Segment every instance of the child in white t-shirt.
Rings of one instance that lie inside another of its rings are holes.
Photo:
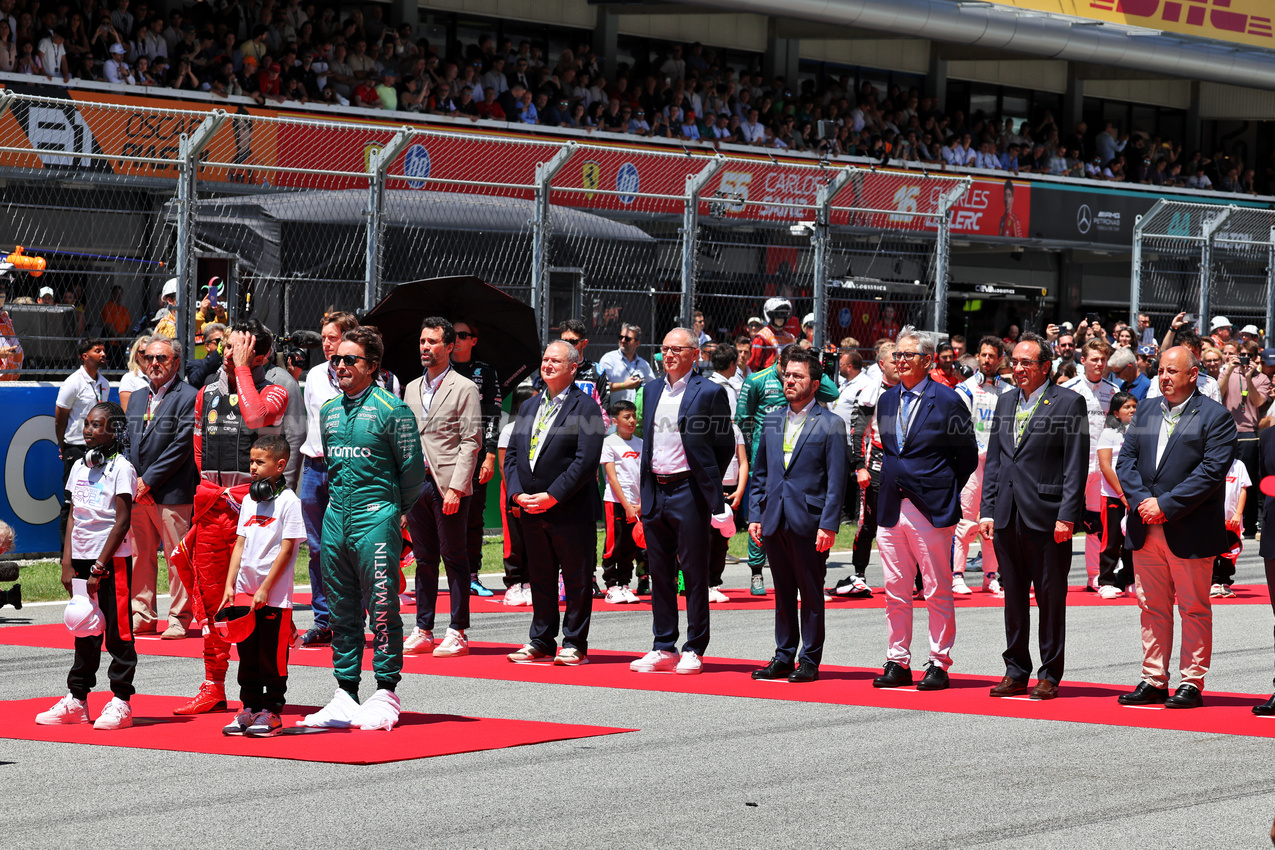
[[[1234,580],[1237,560],[1243,549],[1243,514],[1247,497],[1246,489],[1253,484],[1246,468],[1240,459],[1236,458],[1228,471],[1225,483],[1225,500],[1224,511],[1228,539],[1231,544],[1230,550],[1215,557],[1210,596],[1216,598],[1234,597],[1235,593],[1231,588]]]
[[[253,479],[252,489],[244,498],[238,519],[236,544],[232,552],[221,608],[233,605],[236,595],[251,595],[255,621],[252,632],[238,644],[239,665],[238,678],[242,708],[222,733],[255,737],[271,737],[280,733],[287,686],[287,657],[294,633],[292,619],[294,571],[299,542],[307,539],[299,497],[285,486],[283,477],[291,452],[285,438],[272,435],[260,437],[251,448],[249,470]]]
[[[735,445],[732,459],[725,472],[722,485],[726,504],[736,513],[736,527],[742,529],[747,525],[738,513],[746,487],[749,470],[747,451],[742,431],[737,425],[732,425]],[[729,539],[714,530],[710,535],[710,579],[709,602],[714,603],[726,603],[730,600],[721,590],[729,543]]]
[[[638,547],[631,534],[635,525],[640,519],[640,477],[642,441],[634,436],[637,425],[636,407],[632,402],[620,401],[612,405],[609,414],[617,432],[605,438],[601,458],[608,485],[604,494],[604,512],[606,539],[603,557],[603,579],[608,589],[604,601],[613,604],[636,603],[639,599],[628,586],[632,576],[635,561],[645,562],[645,550]]]
[[[85,456],[73,464],[65,486],[71,507],[62,554],[62,583],[70,593],[72,579],[87,580],[88,595],[96,598],[104,626],[102,634],[75,637],[75,659],[68,678],[69,694],[47,711],[36,716],[39,725],[81,724],[89,722],[87,698],[95,683],[104,641],[111,658],[108,674],[113,695],[94,724],[95,729],[116,730],[132,726],[130,699],[135,692],[133,681],[137,660],[130,614],[131,549],[128,538],[131,510],[137,487],[137,473],[125,456],[123,441],[127,429],[125,413],[115,402],[103,401],[90,408],[84,422]]]

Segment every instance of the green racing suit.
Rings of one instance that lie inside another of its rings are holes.
[[[390,392],[375,385],[354,399],[342,392],[321,407],[321,433],[329,480],[330,499],[323,523],[320,563],[331,614],[334,673],[339,685],[357,699],[364,645],[364,610],[368,614],[373,637],[373,667],[378,689],[394,690],[401,676],[403,632],[399,609],[399,562],[402,545],[400,518],[416,502],[425,474],[417,422],[407,405]]]

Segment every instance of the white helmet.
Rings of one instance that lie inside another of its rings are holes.
[[[766,319],[769,323],[773,323],[773,313],[778,310],[782,309],[786,309],[791,316],[792,306],[787,299],[776,297],[772,297],[765,302],[763,309],[763,313]]]
[[[100,609],[95,601],[88,596],[86,579],[72,579],[72,599],[68,602],[64,615],[64,622],[75,637],[87,637],[99,635],[104,631],[104,618]]]

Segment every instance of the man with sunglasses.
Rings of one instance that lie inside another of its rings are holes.
[[[621,327],[618,347],[602,356],[598,362],[598,366],[608,380],[612,402],[624,401],[635,402],[638,390],[648,381],[655,379],[655,374],[649,363],[638,353],[641,340],[641,328],[635,324],[623,323]]]
[[[575,375],[574,381],[579,388],[597,401],[605,423],[610,426],[609,417],[606,412],[610,405],[611,382],[598,364],[588,359],[585,355],[589,342],[587,328],[580,319],[569,319],[562,322],[560,330],[560,339],[571,345],[579,352],[581,359]],[[537,389],[542,386],[538,382]]]
[[[195,400],[199,391],[181,379],[181,343],[158,335],[149,340],[139,356],[147,382],[146,392],[133,392],[126,412],[128,429],[128,458],[138,473],[137,494],[132,507],[130,531],[134,535],[132,585],[132,614],[134,635],[157,632],[156,592],[157,572],[157,550],[161,545],[166,555],[174,550],[189,530],[194,494],[200,476],[193,454]],[[169,567],[170,600],[164,639],[184,639],[193,618],[187,591],[171,563]]]

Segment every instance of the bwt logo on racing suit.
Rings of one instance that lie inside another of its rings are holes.
[[[329,458],[340,458],[344,459],[353,458],[359,458],[370,459],[372,455],[370,448],[366,447],[336,446],[327,448],[326,455]]]

